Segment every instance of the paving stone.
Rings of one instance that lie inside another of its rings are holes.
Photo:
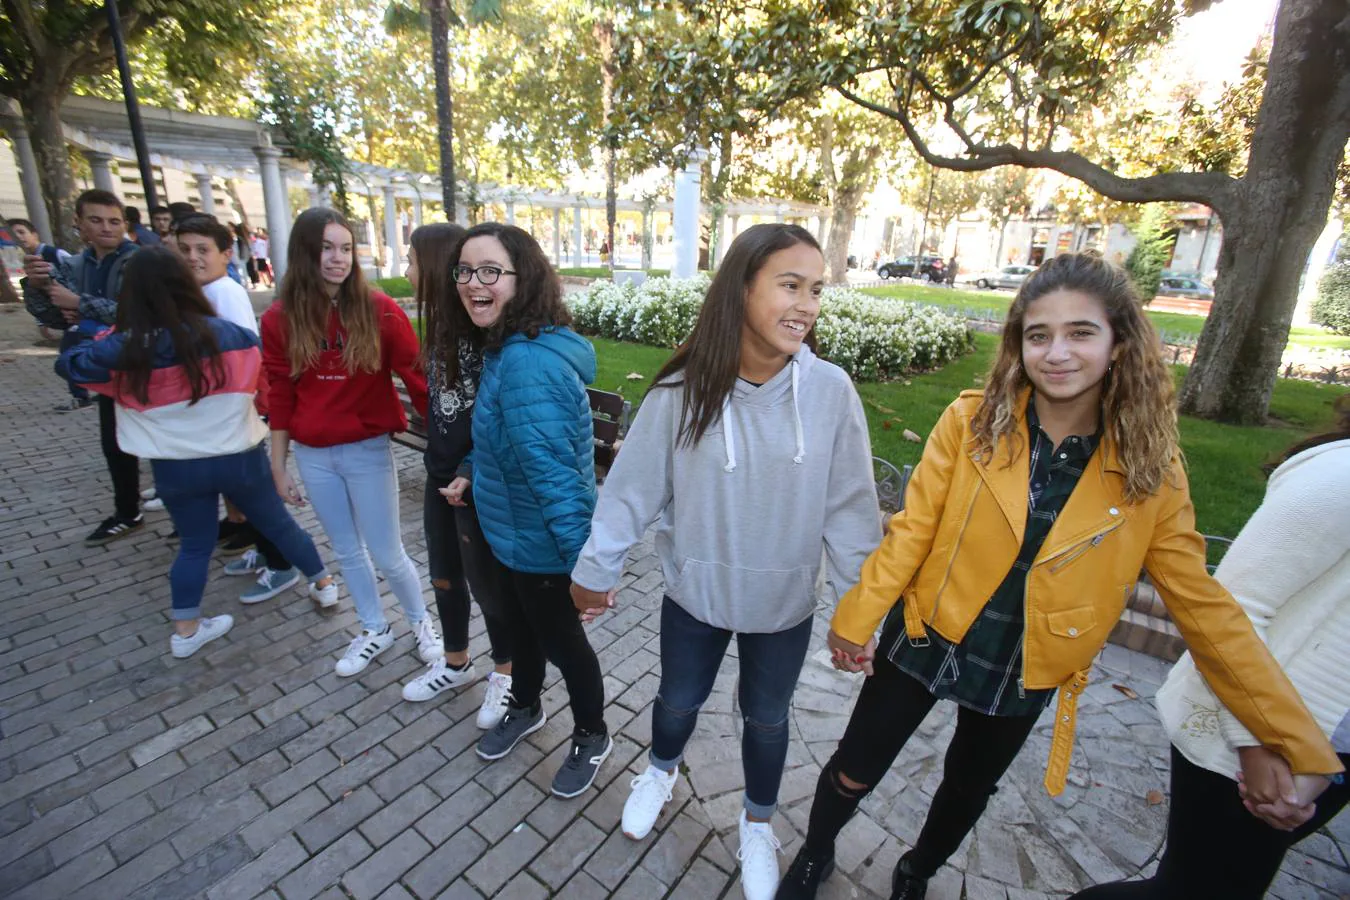
[[[354,900],[374,900],[414,865],[429,854],[433,848],[416,831],[409,829],[399,835],[343,876],[341,884]]]
[[[337,769],[321,778],[317,783],[320,789],[332,799],[337,799],[361,786],[367,785],[376,775],[396,762],[395,757],[382,747],[378,746],[362,753],[354,759],[344,760]]]
[[[234,900],[234,898],[253,897],[264,892],[289,872],[301,865],[308,859],[308,854],[294,837],[288,836],[267,849],[256,858],[213,886],[207,893],[207,900]]]
[[[48,843],[47,847],[56,865],[60,866],[103,842],[123,829],[153,814],[156,809],[144,795],[137,795],[76,827]]]
[[[518,872],[529,865],[531,861],[547,844],[544,838],[523,824],[519,829],[514,830],[484,853],[466,871],[465,878],[485,895],[492,896]]]
[[[697,859],[667,897],[673,900],[696,900],[700,898],[716,897],[721,895],[729,879],[726,873],[721,871],[710,863]]]
[[[417,821],[416,828],[432,843],[438,845],[451,835],[475,820],[480,813],[494,802],[495,798],[475,782],[470,781],[449,797],[440,803]]]
[[[378,848],[421,818],[441,802],[435,794],[423,785],[416,785],[408,792],[385,805],[382,809],[359,826],[362,833],[372,845]]]
[[[363,821],[381,808],[381,801],[370,788],[363,786],[333,804],[325,811],[315,816],[295,830],[297,836],[310,852],[314,853],[358,826]]]
[[[30,883],[24,888],[7,894],[7,900],[47,900],[66,896],[93,880],[102,877],[116,868],[116,864],[106,847],[98,846],[67,862],[45,877]]]
[[[428,746],[407,756],[372,780],[372,787],[385,801],[400,796],[413,786],[422,784],[425,779],[444,765],[447,760],[433,747]]]
[[[267,812],[268,806],[256,793],[249,791],[231,799],[211,804],[205,811],[201,819],[180,831],[172,840],[173,847],[186,859],[200,848],[236,832],[245,825]]]
[[[579,819],[556,839],[548,843],[547,849],[536,858],[530,867],[531,873],[540,881],[556,890],[569,880],[584,864],[591,854],[599,847],[606,837],[605,833],[583,819]]]
[[[87,798],[81,797],[66,805],[55,809],[45,815],[34,818],[24,827],[8,834],[0,844],[0,865],[4,865],[46,845],[72,829],[94,818],[98,812]]]
[[[472,827],[491,843],[495,844],[523,822],[528,813],[544,799],[545,795],[527,782],[521,781],[487,807],[485,810],[473,817]]]
[[[488,848],[487,842],[471,829],[463,828],[444,841],[435,843],[435,849],[404,876],[403,881],[419,897],[431,897],[451,886]],[[467,886],[467,882],[458,889],[461,894]]]
[[[142,767],[164,755],[214,730],[216,726],[205,716],[197,716],[131,749],[132,762],[138,767]]]
[[[314,783],[320,778],[338,768],[341,763],[332,752],[325,748],[321,748],[310,756],[292,764],[280,773],[262,784],[258,790],[269,804],[275,806]]]
[[[642,860],[641,866],[649,871],[660,881],[667,884],[674,884],[678,882],[712,832],[706,824],[698,821],[686,811],[682,810],[656,840]]]
[[[326,888],[337,883],[345,873],[370,855],[372,848],[360,835],[353,830],[277,882],[277,888],[286,900],[307,900],[320,894]]]
[[[315,787],[311,786],[243,828],[240,833],[245,842],[255,853],[270,846],[282,837],[323,810],[328,808],[330,803],[327,797]]]
[[[102,900],[125,897],[179,865],[181,858],[167,842],[161,842],[150,847],[137,856],[128,860],[108,874],[88,884],[71,894],[68,900]]]

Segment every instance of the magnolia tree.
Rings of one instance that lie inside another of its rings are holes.
[[[734,6],[741,11],[744,32],[728,39],[742,49],[746,107],[767,109],[832,90],[872,113],[896,122],[924,161],[949,170],[976,172],[1004,166],[1052,169],[1084,182],[1103,196],[1122,202],[1196,202],[1211,207],[1222,221],[1225,237],[1217,273],[1216,298],[1180,396],[1183,411],[1238,424],[1264,421],[1305,263],[1328,214],[1350,130],[1350,7],[1342,0],[1284,0],[1279,8],[1262,91],[1243,158],[1216,152],[1206,140],[1172,150],[1165,163],[1150,167],[1141,155],[1130,165],[1107,154],[1093,156],[1089,134],[1108,113],[1139,61],[1169,37],[1179,19],[1209,5],[1208,0],[1083,0],[1071,4],[1034,0],[948,0],[902,6],[888,0],[780,0],[775,3],[677,4],[685,7]],[[679,88],[697,97],[700,85],[685,82]],[[1193,105],[1176,116],[1195,116]]]

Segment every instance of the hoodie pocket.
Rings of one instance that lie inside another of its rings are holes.
[[[783,569],[754,569],[686,558],[680,566],[676,582],[667,588],[687,609],[708,611],[721,621],[735,621],[742,627],[749,625],[758,626],[757,630],[778,630],[799,621],[815,607],[815,582],[816,566],[805,566]]]

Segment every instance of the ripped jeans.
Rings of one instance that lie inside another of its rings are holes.
[[[789,744],[788,711],[811,637],[812,616],[795,626],[777,633],[736,633],[739,657],[738,701],[743,722],[742,761],[746,788],[744,806],[750,816],[767,820],[774,811]],[[651,764],[668,771],[678,764],[697,722],[698,712],[710,694],[733,633],[701,622],[667,597],[663,600],[660,629],[661,682],[653,708]]]

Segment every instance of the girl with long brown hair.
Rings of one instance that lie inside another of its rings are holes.
[[[818,780],[807,836],[778,893],[780,900],[812,897],[833,866],[834,839],[940,698],[959,705],[956,729],[945,758],[944,775],[914,848],[903,855],[892,876],[892,900],[920,900],[933,876],[976,824],[1003,774],[1058,691],[1045,787],[1060,794],[1068,772],[1077,697],[1141,570],[1147,570],[1207,680],[1234,715],[1272,753],[1247,771],[1247,783],[1262,803],[1278,799],[1277,766],[1303,774],[1333,774],[1343,768],[1331,745],[1230,594],[1208,574],[1178,445],[1171,373],[1162,361],[1156,336],[1124,271],[1090,254],[1065,254],[1050,260],[1024,282],[1009,311],[999,351],[984,391],[964,391],[936,424],[887,535],[863,567],[860,582],[839,603],[827,638],[836,667],[869,673],[844,735]]]
[[[217,316],[182,257],[166,247],[145,247],[129,258],[124,269],[114,333],[76,345],[61,360],[73,379],[115,401],[119,443],[125,451],[151,460],[157,494],[162,498],[180,536],[179,551],[170,571],[173,629],[170,647],[173,657],[186,657],[232,628],[230,615],[201,617],[200,607],[218,531],[216,515],[221,494],[226,497],[306,575],[312,595],[332,585],[312,541],[288,514],[271,481],[263,443],[267,431],[252,403],[261,363],[256,333]]]
[[[277,491],[290,503],[301,506],[306,501],[286,470],[286,459],[294,446],[297,467],[318,517],[333,546],[363,629],[351,642],[335,667],[339,677],[354,676],[395,642],[382,608],[371,556],[390,585],[413,632],[420,657],[428,662],[440,657],[444,649],[426,610],[418,575],[403,546],[400,533],[398,483],[389,435],[407,428],[407,420],[393,382],[395,372],[404,381],[416,409],[425,415],[427,394],[417,339],[406,314],[388,296],[369,288],[356,261],[354,233],[344,217],[336,209],[312,208],[300,214],[293,226],[288,247],[288,266],[277,299],[262,317],[262,338],[269,385],[269,412],[272,435],[272,469]]]
[[[456,248],[467,231],[456,224],[438,223],[420,226],[411,235],[407,275],[415,290],[419,317],[425,328],[423,351],[429,390],[423,519],[431,580],[445,645],[445,657],[432,660],[426,671],[403,686],[403,697],[411,701],[425,701],[473,682],[478,677],[469,654],[470,597],[477,600],[483,613],[494,669],[489,675],[476,723],[484,730],[494,727],[504,714],[512,677],[510,633],[498,607],[503,592],[509,588],[479,525],[471,494],[466,493],[464,506],[450,505],[443,493],[460,473],[472,446],[472,415],[482,368],[485,333],[473,325],[459,299],[452,271]]]
[[[745,789],[739,821],[741,884],[745,900],[771,900],[779,883],[778,844],[772,825],[789,745],[788,710],[811,639],[822,558],[831,601],[855,582],[863,560],[880,539],[880,514],[873,478],[866,418],[858,395],[845,371],[815,356],[811,347],[824,281],[824,260],[815,237],[795,224],[759,224],[736,236],[712,281],[692,335],[657,375],[606,482],[588,541],[573,572],[576,607],[593,615],[610,606],[629,550],[654,523],[666,586],[660,622],[660,685],[652,711],[650,764],[632,783],[620,823],[625,834],[636,841],[648,836],[679,780],[679,766],[733,637],[738,647],[740,713],[744,719],[741,750]]]

